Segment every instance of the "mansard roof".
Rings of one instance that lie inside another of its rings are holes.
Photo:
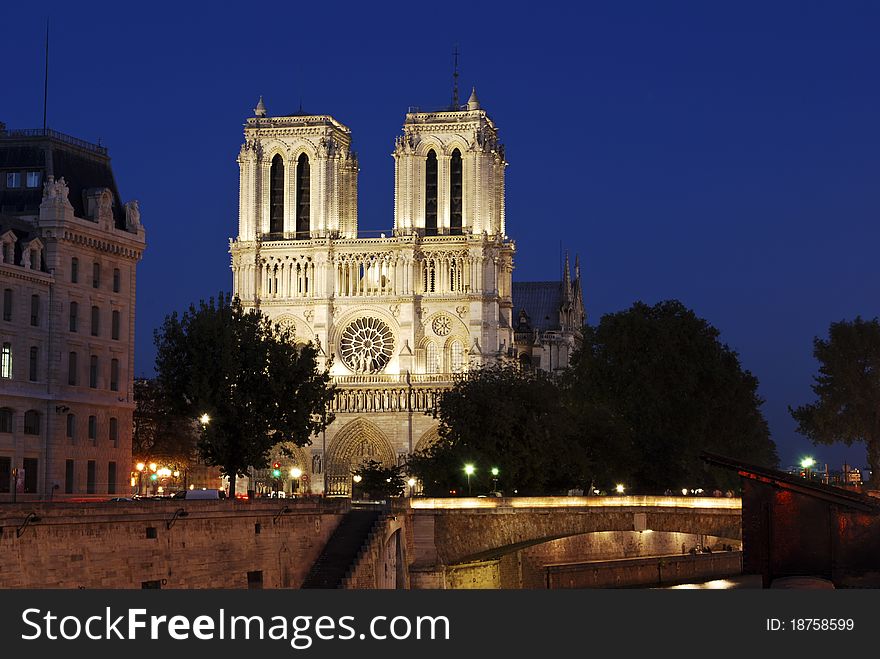
[[[50,129],[36,129],[16,130],[0,128],[0,173],[11,172],[41,171],[41,181],[38,187],[0,188],[0,212],[10,215],[38,215],[43,193],[43,184],[51,175],[57,180],[63,176],[70,192],[69,200],[77,217],[86,217],[86,191],[93,188],[107,188],[111,190],[114,202],[113,211],[116,228],[125,229],[125,212],[110,164],[110,160],[105,147],[89,143]]]

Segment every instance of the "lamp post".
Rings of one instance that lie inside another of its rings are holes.
[[[815,460],[811,457],[807,456],[800,462],[801,466],[804,470],[805,477],[807,480],[811,480],[811,475],[810,468],[815,465]]]
[[[302,475],[302,471],[299,467],[294,467],[289,471],[290,475],[293,480],[292,494],[298,493],[299,484],[299,480]]]
[[[415,478],[411,477],[407,480],[407,484],[410,488],[409,493],[410,491],[409,496],[412,497],[413,496],[414,488],[417,482]]]
[[[475,469],[474,465],[470,464],[465,464],[464,470],[467,476],[468,492],[469,496],[471,496],[471,476],[475,473]]]
[[[492,467],[491,470],[493,485],[493,493],[497,493],[497,485],[498,477],[500,470],[496,467]]]

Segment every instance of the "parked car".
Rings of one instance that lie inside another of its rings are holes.
[[[217,500],[226,499],[226,493],[224,490],[214,489],[193,489],[191,490],[186,490],[183,498],[187,500]]]

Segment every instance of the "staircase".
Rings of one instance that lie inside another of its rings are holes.
[[[372,507],[370,508],[354,508],[348,512],[333,533],[303,582],[301,589],[328,589],[339,588],[364,544],[368,539],[375,524],[383,514],[383,509]]]

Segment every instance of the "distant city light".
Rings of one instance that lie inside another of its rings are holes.
[[[808,469],[816,464],[815,460],[811,457],[805,457],[801,462],[801,467],[805,469]]]

